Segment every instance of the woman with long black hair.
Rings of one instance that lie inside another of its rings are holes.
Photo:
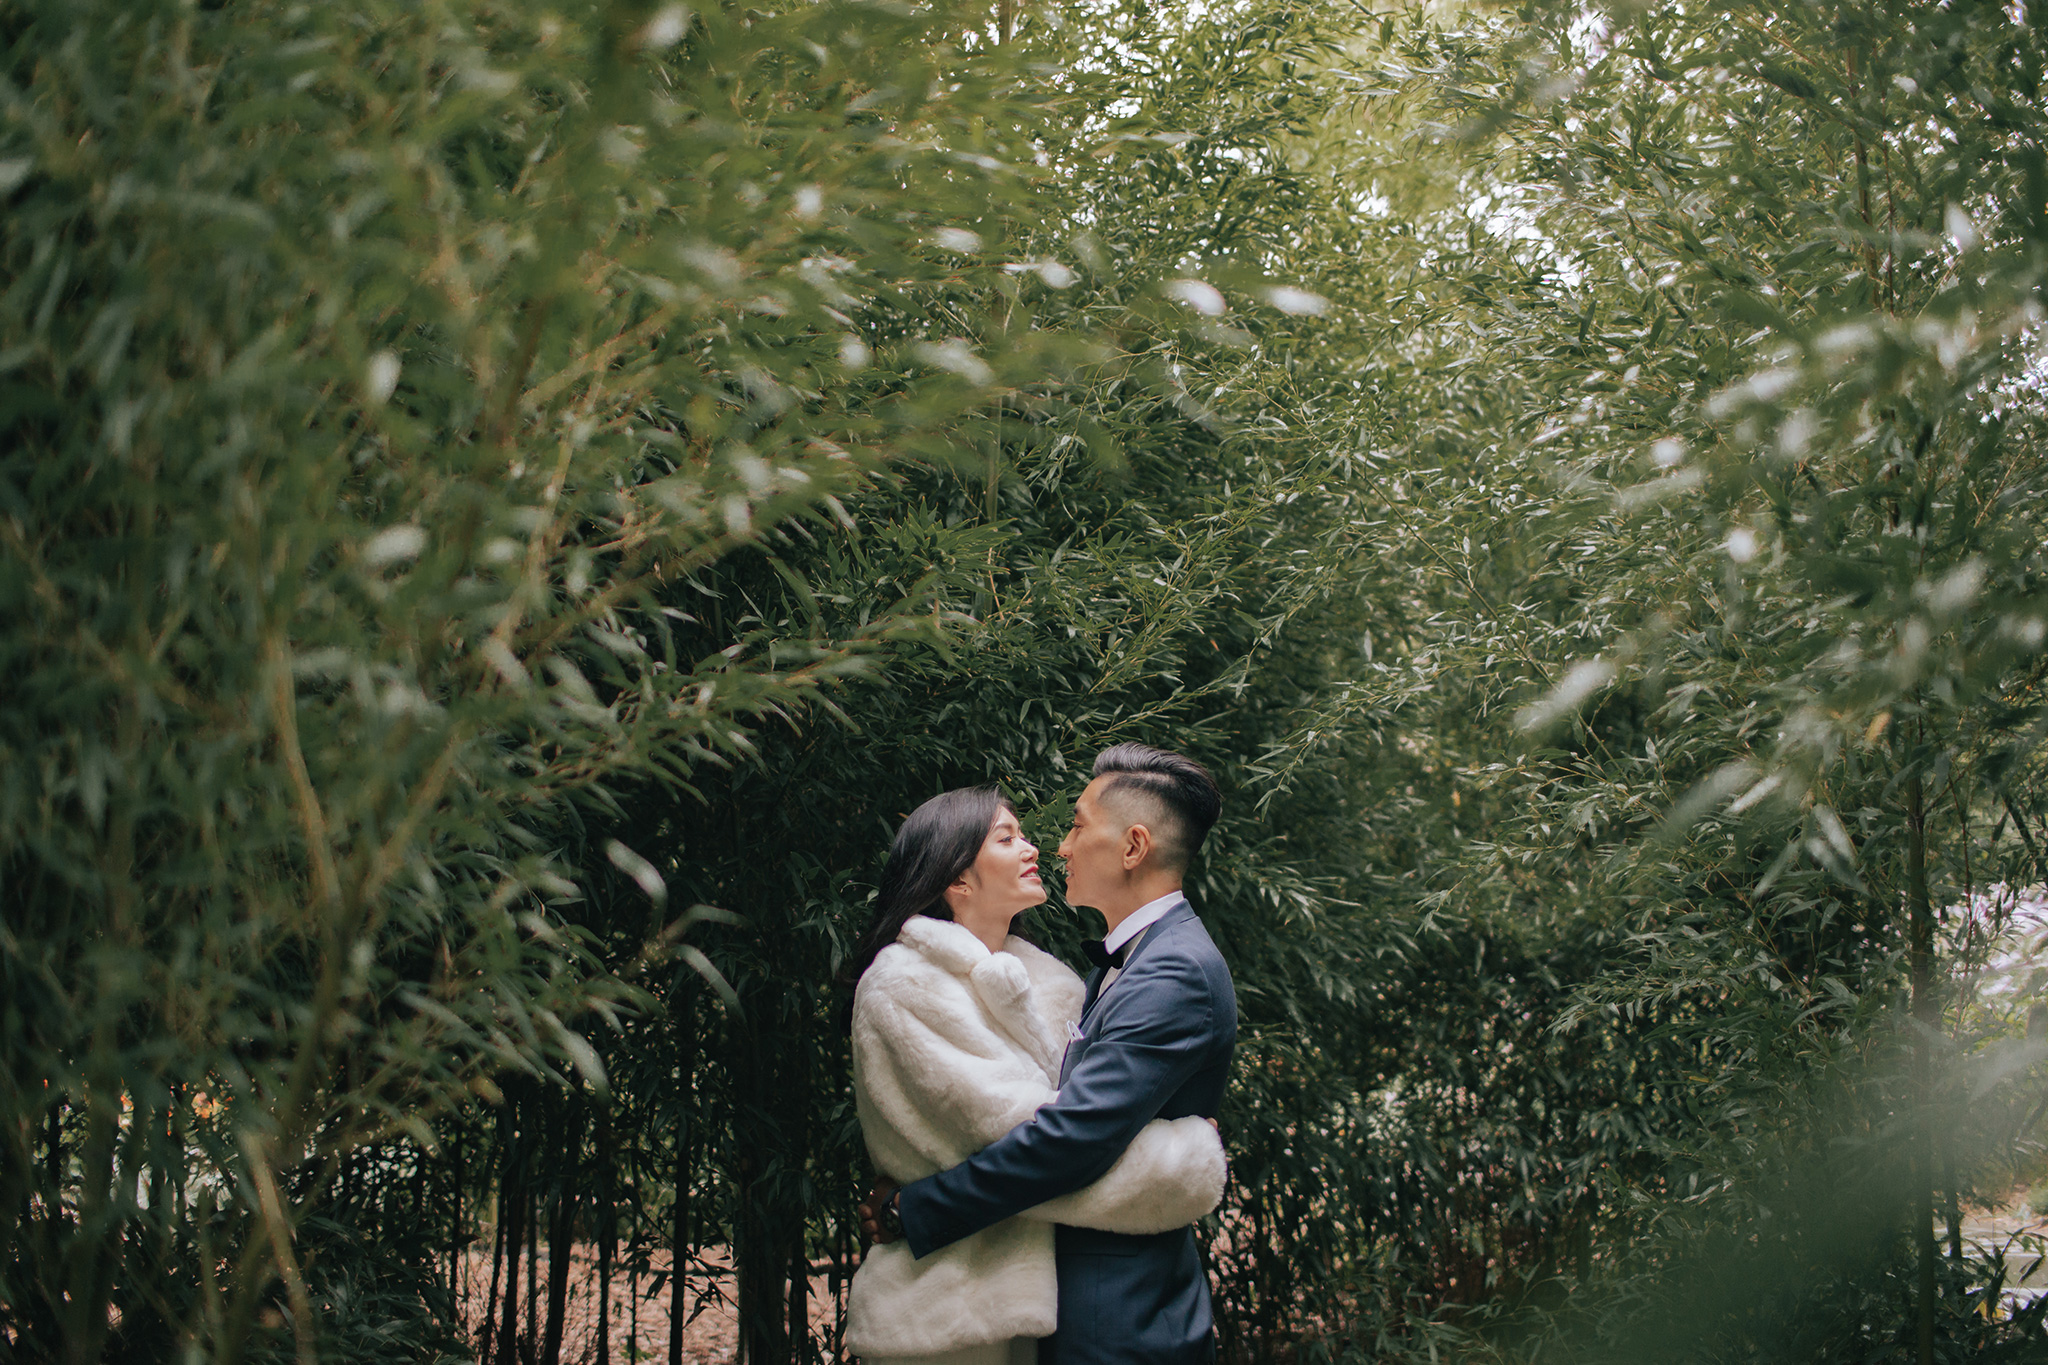
[[[892,845],[871,929],[858,956],[852,1023],[855,1095],[864,1137],[879,1172],[900,1184],[949,1168],[1030,1117],[1055,1094],[1068,1033],[1080,1017],[1084,986],[1070,969],[1011,931],[1014,919],[1045,900],[1035,846],[1025,837],[1014,807],[991,787],[951,790],[924,803],[905,820]],[[1114,1167],[1095,1184],[982,1231],[920,1260],[901,1242],[871,1248],[852,1285],[845,1347],[871,1365],[1031,1365],[1037,1338],[1053,1334],[1057,1319],[1053,1226],[1057,1223],[1142,1234],[1184,1227],[1217,1207],[1226,1173],[1221,1143],[1209,1122],[1191,1117],[1149,1123]]]

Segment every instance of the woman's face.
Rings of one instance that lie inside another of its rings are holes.
[[[999,811],[985,838],[977,858],[947,890],[946,897],[956,919],[1008,919],[1048,899],[1038,872],[1038,848],[1023,835],[1017,816],[1005,807]]]

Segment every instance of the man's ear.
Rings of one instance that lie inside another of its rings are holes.
[[[1141,824],[1134,824],[1125,832],[1122,865],[1126,871],[1134,870],[1146,861],[1154,846],[1153,839],[1148,828]]]

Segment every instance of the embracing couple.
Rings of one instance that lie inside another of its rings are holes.
[[[947,791],[910,814],[892,844],[873,928],[863,947],[853,1008],[853,1070],[859,1118],[881,1181],[860,1209],[872,1247],[852,1283],[845,1347],[871,1365],[1085,1365],[1150,1362],[1196,1365],[1216,1358],[1209,1292],[1190,1226],[1220,1203],[1227,1169],[1214,1121],[1234,1048],[1237,1014],[1229,971],[1180,888],[1184,871],[1221,809],[1216,784],[1198,762],[1141,744],[1119,744],[1100,754],[1058,853],[1066,864],[1068,901],[1103,913],[1109,935],[1088,953],[1097,966],[1086,981],[1011,930],[1012,920],[1047,897],[1014,808],[991,788]]]

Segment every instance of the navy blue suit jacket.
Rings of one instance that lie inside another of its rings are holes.
[[[899,1208],[907,1244],[920,1257],[1036,1205],[1090,1184],[1107,1172],[1143,1126],[1154,1118],[1215,1117],[1223,1093],[1236,1039],[1237,1007],[1228,969],[1199,918],[1183,899],[1141,936],[1109,991],[1100,991],[1101,970],[1090,976],[1079,1035],[1066,1049],[1058,1095],[1032,1118],[964,1162],[901,1189]],[[1059,1329],[1049,1353],[1063,1365],[1100,1361],[1192,1362],[1214,1358],[1207,1283],[1189,1229],[1144,1238],[1061,1226],[1057,1231],[1060,1291]]]

